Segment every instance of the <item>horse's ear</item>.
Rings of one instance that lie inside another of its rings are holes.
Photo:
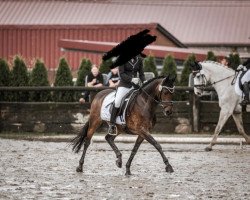
[[[177,75],[175,74],[169,79],[174,83],[175,82]]]
[[[191,62],[190,65],[190,69],[193,70],[195,69],[196,65],[196,63],[195,62]]]
[[[164,82],[169,80],[170,75],[168,73],[164,79]]]

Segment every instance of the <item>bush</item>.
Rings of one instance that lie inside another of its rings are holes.
[[[49,86],[48,75],[47,70],[44,64],[41,60],[37,59],[35,65],[35,66],[31,73],[30,80],[30,86]],[[44,101],[49,101],[50,99],[50,92],[48,91],[36,91],[30,93],[30,100],[33,101],[43,102]]]
[[[195,55],[193,54],[192,54],[185,60],[184,65],[184,67],[182,71],[180,82],[180,85],[183,86],[188,86],[189,78],[190,72],[191,74],[190,64],[194,62],[196,59]]]
[[[206,60],[215,61],[216,62],[217,61],[217,57],[215,55],[212,51],[208,51],[207,54]]]
[[[78,75],[77,78],[76,85],[79,86],[85,86],[85,77],[90,73],[92,64],[90,60],[86,59],[82,59],[77,75]]]
[[[17,55],[14,59],[14,64],[13,68],[11,72],[11,86],[29,86],[29,79],[26,65],[22,58],[18,56]],[[13,92],[12,99],[14,101],[28,101],[29,97],[28,92]]]
[[[102,62],[100,65],[100,70],[99,68],[100,73],[103,73],[108,74],[110,71],[110,67],[112,63],[111,59],[107,59],[109,60],[103,61]]]
[[[11,75],[9,67],[7,61],[1,58],[0,59],[0,87],[7,86],[9,86],[11,81]],[[0,92],[0,101],[8,101],[10,97],[10,93],[8,92]]]
[[[150,55],[151,56],[147,56],[143,61],[144,72],[153,72],[156,78],[158,75],[156,64],[155,59],[154,57]]]
[[[56,77],[54,85],[55,87],[58,86],[73,86],[72,76],[71,71],[69,67],[68,63],[65,58],[61,58],[59,62],[59,66],[56,75]],[[68,91],[56,92],[58,91],[54,92],[54,98],[53,96],[54,101],[68,102],[72,102],[74,99],[74,92],[70,91]]]
[[[241,63],[240,58],[238,53],[233,53],[229,55],[229,67],[235,70],[237,69],[237,68]]]
[[[181,77],[179,85],[182,86],[188,86],[189,78],[190,72],[191,74],[190,64],[196,60],[195,56],[196,55],[192,54],[185,60],[184,65],[184,67],[182,71]],[[178,95],[178,100],[187,100],[189,97],[189,93],[186,93],[182,92],[176,95]]]
[[[174,56],[168,55],[169,56],[165,57],[163,64],[163,69],[162,67],[161,75],[167,76],[165,75],[169,74],[177,76],[177,66],[175,61],[173,57]],[[177,80],[176,78],[176,85],[178,81]]]

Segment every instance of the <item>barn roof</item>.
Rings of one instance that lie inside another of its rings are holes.
[[[68,25],[109,24],[141,24],[154,23],[161,24],[163,28],[173,35],[186,45],[200,44],[204,45],[215,44],[224,46],[229,45],[246,46],[250,46],[250,2],[243,0],[234,1],[222,0],[217,1],[213,0],[206,1],[198,0],[185,0],[143,0],[97,0],[93,1],[89,0],[76,0],[72,1],[66,0],[53,0],[55,1],[43,0],[35,1],[29,0],[23,1],[19,0],[10,1],[4,0],[0,0],[0,25],[44,25],[59,24]]]
[[[171,47],[154,45],[150,45],[145,48],[143,52],[147,55],[153,55],[154,57],[163,59],[168,55],[172,55],[175,59],[184,60],[191,54],[195,54],[196,58],[198,61],[202,61],[206,59],[207,55],[207,51],[203,50],[187,48]],[[107,52],[119,43],[111,42],[90,41],[86,40],[73,40],[63,39],[58,42],[58,46],[64,51],[75,51],[90,52],[100,54]],[[224,52],[215,51],[216,56],[220,58],[227,56],[228,55]]]

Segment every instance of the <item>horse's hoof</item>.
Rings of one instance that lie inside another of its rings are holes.
[[[132,175],[131,174],[131,172],[130,171],[126,171],[125,175],[128,176]]]
[[[117,159],[116,162],[117,167],[120,168],[122,167],[122,160],[121,159]]]
[[[174,171],[171,165],[170,164],[166,166],[166,172],[173,173]]]
[[[82,167],[77,166],[79,167],[76,168],[76,172],[83,172]]]
[[[212,147],[207,147],[206,146],[205,151],[209,152],[207,151],[212,151]]]

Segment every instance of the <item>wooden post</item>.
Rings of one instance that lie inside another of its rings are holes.
[[[199,132],[200,126],[200,98],[192,92],[192,101],[193,117],[193,131],[195,132]]]

